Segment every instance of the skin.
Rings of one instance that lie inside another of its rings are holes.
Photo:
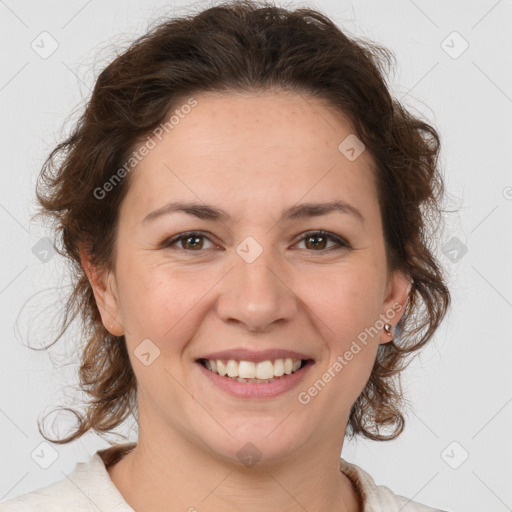
[[[348,121],[316,98],[276,91],[259,94],[203,94],[196,97],[198,103],[133,170],[131,186],[121,207],[115,269],[92,269],[84,256],[81,260],[88,271],[104,325],[113,335],[124,335],[138,384],[139,432],[137,448],[108,470],[112,480],[133,509],[160,511],[259,511],[362,511],[362,505],[348,478],[339,472],[339,460],[350,410],[369,378],[379,345],[393,338],[381,328],[306,406],[298,402],[297,393],[309,389],[349,348],[358,335],[399,304],[390,324],[398,323],[410,290],[409,276],[387,269],[382,224],[369,151],[350,162],[337,147],[354,130]],[[272,399],[246,400],[232,397],[208,382],[194,360],[209,352],[237,347],[255,349],[282,348],[304,352],[316,361],[299,387]],[[212,204],[229,212],[232,221],[202,220],[182,212],[166,215],[144,225],[141,221],[150,212],[174,200]],[[277,223],[282,210],[300,203],[328,201],[342,199],[359,209],[365,220],[339,212]],[[249,235],[264,249],[260,256],[250,264],[238,255],[235,248]],[[133,352],[148,337],[161,353],[148,367],[141,363]],[[251,467],[243,466],[236,453],[249,441],[261,451],[261,459]],[[305,232],[321,229],[345,239],[352,248],[339,247],[334,240],[318,238],[309,243]],[[160,241],[190,230],[203,231],[206,238],[182,240],[167,248]]]

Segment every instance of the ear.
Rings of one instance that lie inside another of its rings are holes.
[[[400,270],[397,270],[391,273],[388,283],[385,300],[383,304],[383,309],[381,317],[385,323],[389,323],[392,327],[390,331],[391,335],[383,328],[380,336],[381,343],[388,343],[394,339],[394,329],[404,314],[406,305],[412,288],[412,280],[410,275]]]
[[[110,333],[116,336],[122,336],[125,331],[122,324],[122,319],[119,304],[117,287],[114,273],[110,270],[98,269],[91,263],[89,254],[85,249],[80,248],[80,256],[82,265],[87,275],[92,288],[98,309],[100,313],[103,325]]]

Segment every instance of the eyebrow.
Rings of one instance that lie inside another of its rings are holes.
[[[303,218],[320,216],[335,212],[352,215],[365,225],[365,219],[361,212],[354,206],[342,200],[335,200],[330,202],[318,203],[303,203],[289,208],[283,211],[278,222]],[[142,221],[143,225],[147,223],[163,216],[178,212],[182,212],[196,217],[200,219],[207,220],[227,222],[231,220],[231,216],[224,210],[218,207],[212,205],[190,202],[171,202],[158,209],[153,211],[146,215]]]

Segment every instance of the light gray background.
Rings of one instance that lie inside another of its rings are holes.
[[[445,207],[456,212],[447,216],[445,229],[439,232],[438,255],[448,271],[454,305],[434,340],[404,374],[404,386],[415,409],[408,414],[406,430],[397,441],[382,443],[367,441],[345,444],[342,456],[366,469],[377,482],[418,501],[450,511],[503,511],[512,509],[512,403],[511,363],[512,277],[512,4],[511,0],[453,1],[398,0],[324,1],[306,3],[324,11],[351,33],[383,43],[395,53],[398,63],[392,80],[394,93],[439,128],[443,141],[442,162],[449,194]],[[23,345],[40,346],[50,343],[63,295],[58,293],[66,281],[62,257],[44,253],[44,238],[50,229],[30,222],[34,204],[34,185],[41,164],[62,133],[64,120],[89,94],[97,73],[112,56],[112,41],[121,46],[143,32],[149,20],[191,2],[74,0],[41,2],[0,1],[0,39],[2,60],[0,74],[0,177],[0,223],[2,246],[0,253],[1,383],[0,424],[0,502],[63,478],[79,462],[109,444],[92,433],[69,445],[42,446],[36,420],[46,411],[81,399],[72,386],[76,383],[76,364],[71,361],[73,332],[55,345],[51,352],[29,350]],[[46,31],[59,43],[56,52],[44,59],[53,42],[41,32]],[[449,252],[445,246],[467,248],[467,252]],[[470,46],[460,56],[465,40]],[[53,462],[46,470],[39,466]]]

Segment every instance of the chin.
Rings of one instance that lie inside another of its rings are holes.
[[[231,436],[224,431],[222,437],[217,436],[213,439],[210,432],[209,439],[203,439],[211,450],[230,463],[251,467],[256,464],[279,462],[289,457],[306,442],[303,424],[300,431],[295,430],[292,425],[285,425],[287,421],[291,421],[291,414],[289,419],[283,419],[287,416],[261,419],[255,419],[241,418],[237,421],[231,421],[223,424]]]

